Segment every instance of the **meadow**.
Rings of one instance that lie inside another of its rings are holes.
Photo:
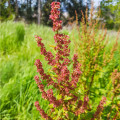
[[[35,82],[34,77],[37,73],[36,70],[36,66],[35,68],[34,63],[36,59],[40,59],[42,61],[43,65],[45,71],[48,72],[50,68],[42,55],[40,55],[40,50],[37,46],[36,40],[35,39],[35,35],[41,36],[46,47],[48,51],[53,51],[53,45],[55,45],[53,37],[54,33],[50,27],[42,26],[43,25],[38,26],[34,24],[28,25],[21,22],[2,22],[4,23],[0,23],[0,85],[0,119],[3,120],[36,120],[41,119],[39,113],[36,109],[34,105],[34,102],[38,100],[42,106],[41,106],[46,112],[48,107],[49,102],[42,99],[41,95],[37,86]],[[107,66],[106,67],[101,73],[101,79],[107,75],[106,69],[110,69],[111,72],[115,69],[116,69],[120,70],[120,55],[119,57],[120,49],[120,38],[119,36],[118,43],[118,49],[115,53],[113,57],[114,59],[112,63]],[[75,47],[76,47],[74,43],[75,39],[78,43],[78,35],[75,29],[69,31],[65,28],[62,32],[69,35],[71,40],[70,47],[71,52],[70,53],[70,57],[71,59],[75,51]],[[115,39],[117,35],[117,32],[113,31],[108,31],[107,34],[109,37],[108,43],[105,49],[108,53],[111,49],[111,46],[115,43]],[[106,87],[101,87],[100,92],[96,91],[96,97],[93,99],[99,99],[102,95],[106,94],[106,91],[110,91]],[[111,100],[108,100],[108,106],[110,101]],[[109,83],[107,81],[105,85]],[[96,107],[99,104],[95,104]],[[73,34],[74,36],[74,41],[73,38]],[[100,80],[103,82],[105,81]],[[119,99],[120,101],[120,96]],[[107,107],[106,110],[108,109]]]

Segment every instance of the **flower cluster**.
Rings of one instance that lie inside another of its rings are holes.
[[[72,83],[74,87],[76,87],[78,80],[82,72],[80,70],[81,65],[78,61],[77,59],[78,59],[77,55],[75,54],[73,58],[73,62],[74,62],[73,66],[74,70],[72,74],[72,79],[71,83]]]
[[[78,108],[75,113],[76,116],[80,114],[85,112],[86,109],[87,111],[87,107],[89,100],[88,96],[85,96],[84,98],[84,102],[80,100],[79,100],[77,108]]]
[[[52,103],[54,107],[57,107],[61,105],[62,101],[60,100],[56,100],[56,99],[53,95],[53,90],[51,89],[50,88],[47,92],[47,96],[50,103],[51,105]]]
[[[98,118],[101,112],[103,111],[104,107],[103,106],[106,102],[106,97],[103,97],[101,101],[100,102],[100,103],[97,108],[97,110],[94,115],[94,117],[90,120],[95,120],[95,118],[96,118],[100,119]]]
[[[52,53],[51,52],[47,52],[45,46],[43,42],[42,44],[42,38],[38,37],[40,36],[35,36],[35,37],[37,41],[38,47],[41,47],[41,55],[44,55],[45,56],[45,60],[47,60],[49,65],[55,65],[55,60],[53,59],[54,57]]]
[[[37,71],[40,75],[41,76],[39,79],[39,76],[37,74],[34,78],[38,86],[40,91],[42,94],[42,98],[43,98],[49,101],[49,103],[53,105],[53,106],[48,113],[49,115],[48,115],[40,108],[38,100],[36,103],[35,101],[35,105],[37,109],[40,113],[42,117],[46,119],[52,119],[52,117],[50,118],[50,117],[52,112],[53,114],[55,110],[59,111],[62,107],[64,110],[59,119],[54,117],[54,119],[63,120],[63,115],[65,119],[69,119],[68,111],[69,112],[70,112],[76,116],[77,116],[83,113],[88,109],[88,105],[89,99],[87,95],[84,95],[84,99],[82,100],[80,100],[80,98],[79,94],[75,91],[77,87],[77,84],[81,75],[81,65],[78,61],[77,53],[76,55],[75,53],[72,60],[71,60],[68,58],[70,54],[69,44],[70,44],[69,36],[64,34],[59,33],[59,30],[62,28],[61,23],[63,23],[59,20],[60,10],[59,12],[60,7],[60,3],[58,2],[52,2],[51,7],[52,8],[51,11],[50,19],[53,20],[53,31],[57,32],[56,33],[54,36],[54,39],[56,44],[55,49],[56,53],[55,57],[51,52],[47,52],[45,46],[43,42],[42,44],[42,38],[38,37],[40,36],[35,36],[35,37],[37,41],[38,47],[40,47],[41,51],[41,55],[43,55],[45,56],[45,60],[48,61],[48,64],[51,65],[52,69],[51,68],[53,75],[46,74],[43,68],[41,61],[38,58],[35,62],[36,68],[37,66]],[[55,87],[56,93],[59,97],[60,98],[56,98],[52,89],[45,90],[45,85],[43,85],[42,81],[46,80],[48,86],[51,85],[52,85],[54,89]],[[68,67],[73,61],[73,72],[70,72],[68,68]],[[101,102],[100,107],[102,107],[102,103]],[[71,106],[74,106],[74,108],[71,108]]]
[[[61,29],[62,29],[62,24],[61,26],[62,21],[60,20],[59,19],[60,13],[59,8],[60,10],[60,2],[52,2],[51,5],[51,12],[50,19],[53,20],[53,31],[57,31]]]
[[[43,80],[47,80],[48,85],[50,85],[54,83],[54,82],[51,77],[51,76],[46,74],[44,71],[43,66],[42,68],[42,64],[38,58],[35,63],[35,64],[37,68],[37,72],[41,75],[41,79]],[[39,78],[35,76],[35,79],[37,82],[36,77],[37,79]]]
[[[62,28],[61,23],[63,22],[59,20],[60,10],[59,12],[60,7],[60,3],[58,2],[52,2],[51,7],[52,8],[51,11],[50,19],[54,20],[53,21],[53,31],[55,31],[57,32],[54,37],[55,42],[56,44],[55,48],[56,54],[55,58],[51,52],[47,52],[45,46],[43,42],[42,44],[42,38],[38,37],[40,36],[35,36],[39,48],[40,46],[41,50],[41,54],[45,56],[45,60],[47,60],[49,65],[53,66],[52,71],[56,74],[56,78],[55,76],[53,81],[53,79],[51,76],[46,74],[39,59],[36,60],[35,64],[37,68],[37,71],[40,75],[42,80],[46,80],[48,85],[52,85],[59,91],[59,95],[63,96],[62,97],[61,99],[57,100],[56,97],[54,97],[52,88],[47,91],[44,90],[44,86],[38,76],[35,76],[34,78],[39,88],[42,93],[42,97],[50,102],[50,104],[53,104],[53,108],[51,109],[52,111],[56,110],[54,108],[56,108],[60,106],[60,105],[63,106],[64,110],[69,110],[69,105],[74,103],[79,100],[78,99],[77,95],[75,95],[70,91],[74,91],[77,84],[79,78],[81,74],[80,65],[77,59],[77,55],[75,54],[73,58],[73,72],[71,76],[69,71],[68,66],[71,62],[72,61],[68,58],[70,54],[69,43],[70,43],[69,36],[67,35],[58,33],[58,31]],[[39,106],[37,101],[35,106],[37,107],[37,110],[41,111],[40,107]],[[65,97],[66,96],[72,97],[68,100],[66,102]],[[83,106],[86,110],[85,104],[87,104],[84,100]],[[43,114],[41,114],[43,118],[47,118],[46,117],[45,115],[43,115],[44,112],[41,113]]]
[[[47,120],[53,120],[43,111],[45,110],[41,109],[38,101],[36,101],[35,104],[36,107],[39,112],[40,112],[41,116]]]
[[[117,118],[119,114],[119,113],[118,111],[112,120],[117,120]]]
[[[111,109],[114,108],[116,109],[114,109],[116,113],[113,119],[114,120],[116,120],[120,118],[120,113],[117,111],[120,111],[120,108],[119,99],[116,98],[119,98],[120,88],[120,72],[116,69],[112,72],[112,76],[111,74],[113,89],[112,87],[113,91],[112,89],[113,93],[112,98],[111,99],[112,103],[116,103],[114,104],[112,104]],[[112,109],[109,114],[110,116],[110,114],[112,111]]]
[[[115,69],[114,72],[113,71],[111,78],[112,76],[112,81],[114,89],[114,93],[116,90],[116,89],[120,88],[120,71],[119,73],[117,69]]]
[[[35,76],[34,78],[36,82],[36,84],[37,84],[39,88],[42,93],[42,98],[46,99],[50,101],[50,104],[54,104],[55,107],[60,105],[61,104],[61,100],[55,100],[57,99],[53,96],[53,92],[52,89],[49,89],[46,93],[44,90],[44,86],[40,80],[39,81],[39,76]]]

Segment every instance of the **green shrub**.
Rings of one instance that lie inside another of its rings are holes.
[[[109,119],[108,115],[110,114],[111,117],[109,118],[113,118],[115,115],[116,111],[111,107],[115,100],[110,98],[116,94],[111,91],[113,91],[112,85],[113,86],[112,82],[111,75],[114,69],[118,69],[119,72],[119,70],[120,64],[118,59],[117,61],[118,56],[120,56],[120,54],[118,46],[119,46],[118,41],[119,37],[119,33],[118,31],[118,35],[112,39],[115,39],[114,42],[110,41],[110,40],[107,35],[107,30],[104,29],[104,25],[103,28],[99,30],[98,28],[99,24],[98,23],[98,19],[95,20],[92,18],[93,14],[93,9],[91,9],[91,17],[89,21],[86,13],[86,22],[83,15],[82,20],[82,22],[80,27],[79,28],[78,26],[76,31],[76,27],[74,31],[73,30],[73,35],[75,50],[78,53],[79,59],[82,65],[81,68],[83,73],[81,78],[80,81],[82,88],[83,88],[82,93],[85,94],[89,95],[90,99],[91,97],[91,102],[99,100],[99,99],[102,95],[106,96],[108,101],[106,106],[104,110],[108,109],[108,111],[103,111],[102,116],[100,116],[104,119]],[[107,96],[107,95],[109,92],[113,93],[111,96]],[[77,32],[77,37],[74,36],[75,32]],[[110,44],[108,49],[108,46],[109,42],[113,42],[111,43]],[[109,112],[110,108],[112,110]],[[114,109],[118,109],[117,107]]]

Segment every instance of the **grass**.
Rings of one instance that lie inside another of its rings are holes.
[[[38,34],[39,35],[43,37],[43,39],[45,39],[48,41],[45,41],[47,47],[49,42],[51,44],[53,41],[52,37],[53,33],[50,28],[44,27],[43,26],[39,27],[35,25],[26,26],[22,23],[16,23],[8,22],[10,23],[5,23],[1,24],[2,29],[0,29],[0,42],[2,42],[2,44],[0,52],[1,55],[0,60],[0,75],[1,73],[0,79],[1,85],[0,90],[1,88],[0,102],[1,104],[0,109],[1,113],[0,114],[1,118],[0,119],[31,119],[31,118],[35,120],[36,119],[40,118],[39,113],[36,112],[36,108],[34,106],[34,101],[36,101],[42,95],[40,95],[37,87],[34,80],[34,76],[36,75],[36,69],[34,65],[34,61],[37,59],[42,57],[43,62],[44,61],[43,56],[40,56],[39,51],[40,51],[38,47],[37,46],[34,36]],[[44,34],[48,33],[49,37]],[[12,35],[6,39],[8,35]],[[15,40],[17,36],[18,39],[17,38],[17,43]],[[22,38],[21,35],[25,35]],[[43,107],[46,103],[43,103]],[[45,67],[46,69],[47,71],[47,67]],[[11,44],[8,43],[10,42]]]
[[[8,22],[4,22],[6,23],[0,23],[0,84],[1,82],[0,91],[0,119],[5,120],[36,120],[41,119],[39,114],[34,106],[34,102],[38,100],[40,101],[42,106],[41,106],[46,112],[47,110],[47,105],[50,104],[46,101],[43,102],[43,100],[40,93],[34,80],[34,76],[37,74],[36,69],[34,65],[35,60],[37,59],[41,59],[41,60],[44,65],[44,69],[46,72],[50,69],[49,68],[46,61],[44,61],[44,57],[40,55],[40,50],[37,46],[34,36],[38,35],[42,37],[48,51],[53,51],[53,47],[50,47],[50,45],[54,45],[54,38],[53,40],[54,33],[51,28],[44,26],[38,26],[34,24],[30,25],[26,25],[20,22],[18,23]],[[72,34],[74,33],[75,39],[77,36],[77,34],[73,31],[69,32],[69,34],[67,30],[63,30],[63,32],[70,35],[71,42],[70,46],[71,52],[71,59],[74,52],[74,47],[72,39]],[[115,35],[110,34],[110,38],[108,48],[106,49],[110,49],[110,46],[113,44]],[[116,54],[116,61],[118,60],[118,56]]]

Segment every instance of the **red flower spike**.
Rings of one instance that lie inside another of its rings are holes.
[[[43,109],[41,109],[38,101],[36,101],[35,104],[35,106],[40,113],[43,118],[48,119],[50,120],[51,118],[45,113]]]
[[[94,117],[90,120],[95,120],[95,118],[98,118],[99,114],[103,111],[104,107],[103,106],[106,102],[106,97],[103,97],[101,101],[100,102],[100,103],[97,108],[97,110],[94,115]]]
[[[54,90],[50,89],[46,92],[44,89],[44,86],[41,81],[40,81],[38,76],[36,76],[34,77],[37,84],[42,94],[42,97],[50,102],[50,104],[53,104],[53,106],[54,107],[49,110],[54,112],[55,109],[53,108],[58,107],[61,106],[66,110],[68,111],[69,109],[69,105],[75,104],[78,100],[78,97],[72,93],[75,89],[77,87],[77,83],[79,78],[81,74],[80,66],[81,66],[77,59],[77,55],[74,55],[73,60],[74,64],[73,65],[73,72],[71,76],[69,71],[68,66],[71,62],[68,58],[68,57],[70,54],[69,44],[70,44],[69,36],[64,34],[60,34],[58,30],[62,29],[62,22],[63,21],[59,20],[60,12],[60,3],[58,2],[52,2],[51,5],[51,15],[49,16],[50,18],[53,22],[53,31],[57,32],[56,33],[54,37],[55,42],[56,44],[55,49],[56,53],[55,57],[51,52],[47,52],[45,46],[42,42],[42,38],[38,37],[40,36],[35,36],[35,37],[37,41],[38,47],[40,47],[41,51],[40,49],[41,54],[45,56],[45,60],[49,62],[47,63],[52,66],[52,71],[57,75],[51,76],[46,74],[43,68],[42,64],[38,58],[35,63],[35,64],[37,68],[37,71],[40,75],[42,80],[46,80],[47,84],[47,86],[51,85],[57,89],[62,97],[61,99],[57,100],[55,96],[53,95],[53,91]],[[87,109],[88,97],[87,99],[87,95],[84,99],[85,99],[82,105],[76,113],[76,114],[80,113],[84,113],[85,109]],[[35,105],[37,108],[37,109],[43,117],[44,118],[48,119],[49,118],[41,109],[37,101]],[[68,96],[72,98],[66,102],[65,99],[64,101],[65,96]],[[59,120],[62,119],[61,117]],[[53,80],[54,78],[54,82]]]

